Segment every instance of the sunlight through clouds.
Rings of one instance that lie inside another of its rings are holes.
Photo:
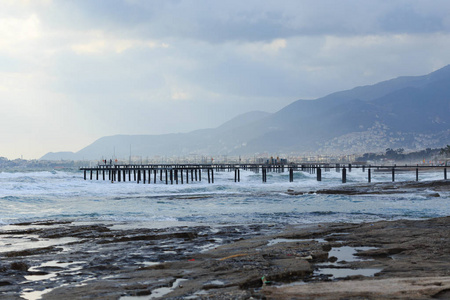
[[[150,49],[157,48],[168,48],[169,44],[156,41],[140,40],[123,39],[117,38],[113,36],[108,36],[100,31],[90,31],[92,32],[81,33],[75,34],[80,40],[84,40],[72,45],[71,48],[75,53],[80,54],[102,54],[112,52],[119,54],[123,53],[123,52],[133,48],[137,48],[141,47]]]

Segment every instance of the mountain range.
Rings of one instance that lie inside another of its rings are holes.
[[[198,130],[186,133],[155,135],[117,135],[103,137],[77,152],[51,152],[43,156],[41,160],[79,160],[83,159],[98,160],[110,155],[113,149],[117,158],[127,158],[131,155],[140,157],[204,155],[208,156],[229,155],[253,155],[257,153],[266,153],[270,155],[289,155],[322,154],[334,155],[384,151],[387,148],[403,148],[407,150],[414,150],[444,146],[450,143],[450,65],[426,75],[400,77],[372,85],[357,87],[350,90],[337,92],[314,100],[298,100],[274,113],[256,111],[242,114],[216,128]]]

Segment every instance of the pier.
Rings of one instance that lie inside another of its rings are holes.
[[[263,183],[267,182],[267,174],[272,172],[279,173],[283,173],[287,171],[289,174],[289,182],[294,182],[294,171],[307,172],[311,174],[316,174],[317,181],[322,181],[323,173],[333,171],[341,173],[342,183],[346,183],[348,173],[352,172],[352,169],[362,169],[362,171],[367,173],[367,181],[370,183],[375,172],[390,172],[394,183],[399,172],[415,172],[415,180],[419,181],[420,171],[433,170],[437,169],[442,171],[444,180],[447,180],[447,166],[409,165],[400,166],[392,165],[339,164],[319,163],[290,163],[288,164],[138,164],[130,165],[112,164],[98,165],[94,167],[83,167],[79,169],[84,171],[84,180],[87,180],[89,173],[89,179],[93,180],[95,175],[95,180],[107,180],[113,182],[121,182],[132,181],[144,184],[158,183],[173,184],[187,184],[197,181],[202,181],[202,175],[208,183],[214,184],[214,172],[234,172],[234,182],[241,182],[240,171],[245,170],[260,174]]]

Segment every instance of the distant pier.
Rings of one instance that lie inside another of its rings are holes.
[[[373,176],[373,172],[388,172],[392,174],[392,182],[396,181],[396,174],[407,171],[411,172],[415,172],[415,180],[419,181],[419,171],[432,170],[441,170],[443,175],[443,179],[447,181],[447,166],[403,165],[405,166],[389,165],[341,164],[319,163],[291,163],[287,164],[138,164],[132,165],[110,164],[100,165],[93,167],[83,167],[79,169],[84,171],[84,180],[88,180],[88,174],[90,180],[107,180],[113,182],[120,182],[133,181],[138,183],[147,184],[165,183],[166,184],[187,184],[197,181],[202,181],[202,175],[204,180],[213,185],[215,172],[234,172],[234,182],[241,182],[240,171],[245,170],[260,174],[262,182],[267,182],[267,173],[280,173],[289,172],[289,182],[294,182],[294,171],[298,171],[307,172],[311,174],[316,174],[317,181],[322,181],[322,173],[334,171],[341,173],[343,183],[347,183],[347,174],[354,169],[362,169],[363,172],[367,172],[367,180],[370,184]]]

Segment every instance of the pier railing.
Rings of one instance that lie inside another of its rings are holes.
[[[134,165],[110,164],[98,165],[94,167],[83,167],[79,169],[84,171],[84,179],[87,180],[87,173],[92,181],[95,173],[95,180],[108,180],[112,182],[130,181],[134,181],[138,183],[152,183],[156,184],[158,180],[166,184],[182,184],[197,181],[202,181],[202,173],[206,174],[208,183],[214,183],[214,172],[234,172],[234,182],[240,182],[240,170],[248,170],[257,173],[261,173],[262,182],[267,182],[267,173],[273,172],[280,173],[289,172],[289,181],[294,182],[294,171],[308,172],[311,174],[316,174],[317,181],[322,181],[322,172],[329,172],[333,170],[342,174],[342,183],[347,183],[347,174],[354,169],[362,169],[363,173],[367,171],[367,180],[370,184],[374,172],[388,172],[392,174],[392,182],[396,181],[396,173],[407,171],[415,171],[415,179],[419,182],[419,171],[427,171],[439,169],[443,171],[443,179],[447,181],[447,165],[434,166],[424,165],[406,165],[402,166],[392,165],[341,164],[317,163],[291,163],[287,164],[138,164]]]

